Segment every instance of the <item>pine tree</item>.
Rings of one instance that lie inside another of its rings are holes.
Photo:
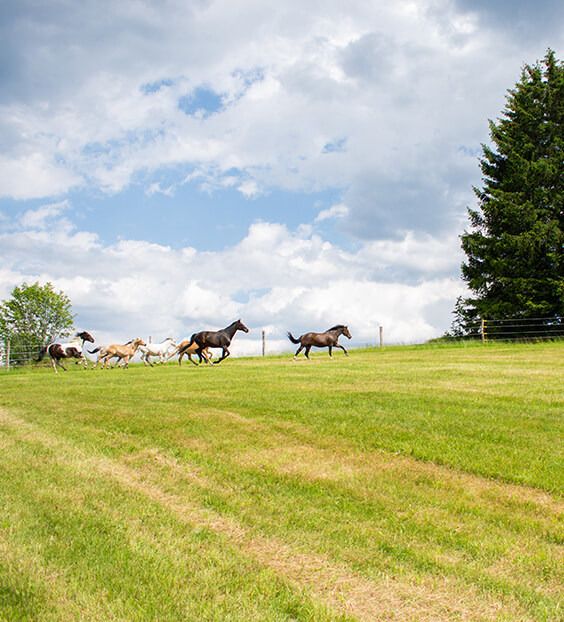
[[[468,260],[462,265],[462,276],[474,296],[457,301],[455,324],[468,332],[478,318],[501,320],[512,318],[539,318],[540,327],[562,319],[564,311],[564,65],[556,59],[553,51],[549,49],[542,62],[525,66],[520,80],[513,89],[508,91],[506,106],[498,122],[490,121],[490,134],[494,148],[482,144],[483,154],[480,163],[484,185],[482,189],[474,188],[479,206],[477,210],[468,209],[471,231],[465,231],[461,237],[462,246]]]

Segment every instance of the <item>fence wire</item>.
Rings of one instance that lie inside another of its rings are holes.
[[[490,319],[483,319],[479,324],[474,326],[472,334],[480,338],[484,341],[492,341],[496,340],[507,341],[527,341],[558,340],[564,338],[564,318],[557,317],[555,318],[512,318],[496,320]]]
[[[522,341],[527,342],[547,340],[559,340],[564,339],[564,317],[554,318],[511,318],[499,320],[484,319],[469,327],[469,331],[464,335],[464,339],[480,339],[485,342],[490,341]],[[7,341],[0,344],[0,367],[4,368],[17,367],[34,363],[45,346],[28,344],[14,344]]]
[[[41,345],[23,344],[14,344],[8,341],[0,345],[0,366],[9,368],[10,367],[18,367],[33,363],[39,356],[45,346]]]

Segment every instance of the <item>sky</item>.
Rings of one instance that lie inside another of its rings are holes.
[[[467,293],[459,271],[463,258],[459,237],[468,227],[467,209],[477,206],[473,188],[480,186],[479,156],[489,140],[489,122],[502,116],[507,92],[519,80],[523,66],[542,59],[550,47],[560,59],[564,53],[564,4],[555,0],[371,0],[286,0],[282,3],[265,0],[0,0],[0,300],[8,299],[15,285],[50,282],[71,299],[77,330],[89,330],[98,343],[123,343],[135,337],[159,342],[170,336],[180,340],[199,330],[217,330],[240,318],[251,330],[234,338],[233,355],[259,355],[265,330],[267,353],[293,350],[287,337],[346,323],[354,338],[346,346],[378,345],[381,326],[386,344],[420,343],[448,331],[457,297]]]

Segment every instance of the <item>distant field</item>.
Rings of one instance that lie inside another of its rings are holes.
[[[325,350],[293,363],[291,355],[227,360],[215,367],[169,364],[159,367],[85,371],[75,368],[56,375],[48,367],[0,373],[0,620],[219,620],[254,621],[315,620],[477,621],[564,620],[564,342],[521,345],[416,346],[352,351],[347,359],[338,351],[330,361]]]

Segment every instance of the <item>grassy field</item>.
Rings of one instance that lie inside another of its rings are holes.
[[[564,620],[564,343],[516,345],[418,346],[353,351],[347,359],[338,351],[332,361],[323,351],[293,363],[290,356],[230,360],[212,367],[170,364],[161,367],[84,371],[74,368],[65,375],[43,368],[0,373],[0,620],[245,620],[395,620],[399,621]]]

